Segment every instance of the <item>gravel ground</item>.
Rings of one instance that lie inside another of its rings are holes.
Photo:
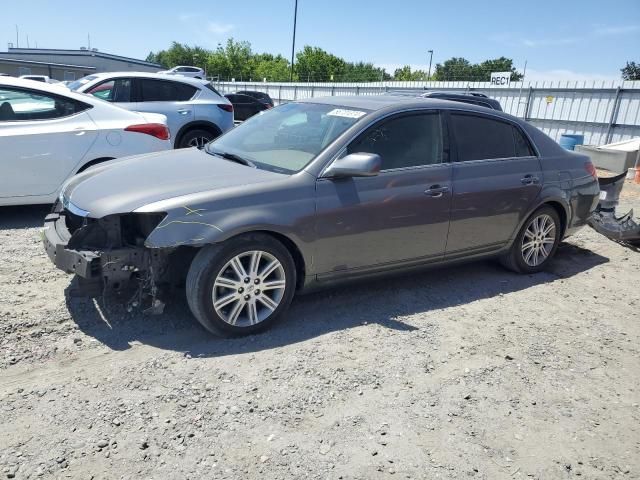
[[[548,272],[526,277],[507,272],[493,262],[482,262],[317,293],[296,299],[288,316],[268,333],[229,341],[211,337],[193,321],[185,302],[177,298],[160,317],[126,313],[116,302],[95,302],[67,296],[71,278],[53,268],[40,245],[39,230],[46,207],[0,208],[0,478],[185,478],[274,479],[278,478],[367,479],[383,478],[582,479],[640,478],[640,299],[640,253],[612,242],[587,228],[565,242]],[[640,208],[638,192],[631,186],[623,201]]]

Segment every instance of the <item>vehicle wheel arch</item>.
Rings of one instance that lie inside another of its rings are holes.
[[[559,195],[539,197],[538,201],[534,202],[520,221],[514,231],[506,247],[509,248],[512,244],[521,228],[533,213],[541,207],[547,205],[555,209],[560,218],[561,224],[561,239],[563,238],[567,230],[569,220],[571,217],[571,208],[567,199]]]
[[[174,145],[179,145],[184,135],[191,130],[199,129],[206,130],[210,132],[217,137],[222,134],[222,130],[214,123],[202,120],[196,120],[182,126],[176,135],[174,141]]]

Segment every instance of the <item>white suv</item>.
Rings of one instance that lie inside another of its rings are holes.
[[[159,74],[172,75],[178,75],[200,79],[205,79],[205,73],[203,69],[197,67],[189,66],[177,66],[172,69],[158,72]]]
[[[207,81],[193,78],[152,73],[136,72],[110,72],[88,75],[68,85],[71,90],[92,95],[131,111],[160,113],[166,116],[174,148],[202,147],[207,143],[233,127],[234,114],[232,104]]]

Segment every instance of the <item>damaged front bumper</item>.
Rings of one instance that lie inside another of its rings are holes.
[[[595,211],[589,221],[589,225],[597,231],[610,239],[621,243],[635,246],[640,245],[640,225],[633,219],[633,210],[622,216],[618,217],[614,214],[619,201],[620,193],[624,185],[626,175],[624,173],[614,177],[599,178],[600,194],[600,201]]]
[[[56,267],[68,273],[76,274],[78,281],[74,294],[95,297],[113,291],[122,291],[126,289],[132,289],[134,293],[131,303],[140,305],[146,299],[151,298],[150,306],[157,310],[161,305],[158,299],[158,282],[165,270],[167,255],[165,251],[146,248],[141,244],[127,244],[122,241],[122,223],[127,223],[118,216],[98,220],[92,219],[82,219],[57,204],[52,212],[45,219],[42,240],[47,254]]]

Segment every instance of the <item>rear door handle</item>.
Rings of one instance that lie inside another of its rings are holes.
[[[437,185],[438,184],[430,186],[426,191],[425,189],[424,194],[428,195],[435,198],[440,197],[445,193],[449,192],[449,187],[445,186]]]
[[[529,174],[527,174],[521,179],[521,183],[525,185],[528,185],[535,184],[539,183],[539,178],[533,175]]]

